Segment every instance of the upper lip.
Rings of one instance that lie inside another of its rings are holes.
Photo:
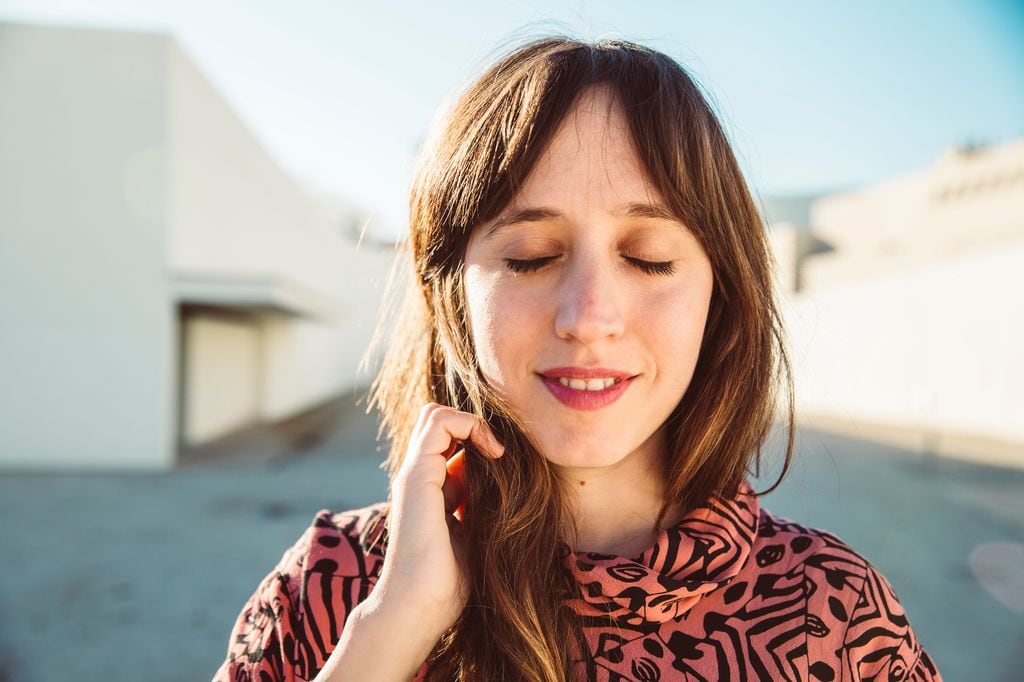
[[[612,369],[598,367],[592,368],[570,366],[568,367],[558,367],[545,370],[539,373],[550,378],[588,379],[595,378],[614,378],[620,380],[630,379],[633,375],[629,373]]]

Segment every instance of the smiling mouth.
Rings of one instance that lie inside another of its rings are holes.
[[[608,406],[617,401],[628,388],[635,376],[615,377],[593,377],[585,379],[581,378],[557,377],[540,374],[538,376],[553,396],[561,403],[575,410],[588,411],[598,410]]]
[[[557,381],[562,385],[576,390],[597,391],[602,391],[622,381],[614,377],[602,378],[579,379],[566,377],[558,377]]]

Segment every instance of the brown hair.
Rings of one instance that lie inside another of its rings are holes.
[[[793,449],[792,383],[780,315],[774,297],[771,257],[764,225],[719,122],[694,80],[671,58],[650,48],[617,39],[590,43],[559,36],[529,41],[494,63],[462,94],[419,158],[410,198],[410,237],[402,244],[411,261],[404,302],[395,320],[380,321],[391,328],[390,344],[370,393],[370,408],[377,404],[391,447],[386,463],[392,479],[401,465],[420,408],[430,400],[484,417],[506,448],[506,456],[493,461],[467,448],[467,498],[465,524],[471,593],[467,607],[429,657],[431,679],[497,680],[501,679],[562,680],[576,676],[573,659],[588,651],[578,622],[565,601],[579,589],[561,563],[574,527],[565,507],[567,492],[515,413],[484,381],[474,356],[463,293],[463,257],[471,230],[495,217],[508,205],[581,93],[591,86],[610,86],[625,113],[635,145],[649,178],[679,219],[692,228],[711,260],[714,286],[700,354],[690,385],[667,421],[666,497],[656,522],[658,531],[673,504],[687,511],[714,495],[735,497],[752,461],[759,476],[763,445],[774,418],[779,387],[787,387],[788,440],[784,466],[773,491],[787,473]]]

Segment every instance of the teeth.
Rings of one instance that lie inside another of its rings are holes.
[[[616,383],[615,378],[593,378],[588,380],[576,379],[570,379],[566,377],[559,377],[558,380],[562,385],[578,390],[602,391]]]

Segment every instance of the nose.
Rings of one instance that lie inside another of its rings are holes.
[[[624,330],[625,318],[623,306],[624,294],[613,265],[591,261],[579,262],[569,267],[556,294],[557,307],[555,319],[555,330],[558,337],[564,339],[575,339],[587,345],[603,340],[621,336]]]

